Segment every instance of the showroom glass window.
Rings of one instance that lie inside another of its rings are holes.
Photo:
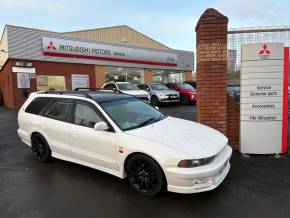
[[[114,67],[110,67],[106,66],[105,69],[105,81],[108,82],[112,81],[121,82],[130,82],[134,84],[137,84],[144,83],[144,69],[136,68],[132,68]]]
[[[126,69],[121,67],[110,67],[106,66],[105,69],[105,81],[108,82],[112,81],[125,82],[126,80]]]
[[[183,71],[179,71],[161,70],[153,70],[153,80],[154,82],[165,83],[181,83],[185,80],[185,76]]]
[[[126,68],[127,78],[127,82],[130,82],[134,84],[139,84],[144,83],[144,69],[136,68]]]

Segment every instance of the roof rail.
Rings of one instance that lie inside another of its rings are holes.
[[[88,93],[80,91],[70,91],[54,90],[49,90],[42,93],[47,94],[52,94],[67,95],[73,95],[77,96],[82,95],[87,98],[91,98],[90,99],[92,98]]]
[[[98,91],[103,89],[100,88],[86,88],[78,87],[73,90],[75,91]]]

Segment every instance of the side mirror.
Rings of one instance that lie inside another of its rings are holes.
[[[148,88],[147,86],[146,91],[148,91],[149,93],[150,89],[149,86]]]
[[[115,88],[113,88],[112,91],[115,92],[118,90]]]
[[[94,125],[94,129],[97,131],[105,131],[109,129],[108,125],[106,124],[108,123],[103,122],[99,122]]]

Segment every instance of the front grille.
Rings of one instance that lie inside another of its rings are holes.
[[[167,95],[168,97],[168,99],[178,99],[178,95],[176,94],[171,94]]]

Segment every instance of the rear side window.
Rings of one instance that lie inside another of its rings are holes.
[[[27,108],[26,106],[25,112],[37,115],[41,115],[40,114],[46,107],[50,102],[53,99],[46,97],[37,97],[39,98],[35,98],[28,106]]]
[[[71,116],[73,104],[72,100],[57,100],[46,110],[45,115],[46,117],[62,121],[67,122],[71,122]]]

